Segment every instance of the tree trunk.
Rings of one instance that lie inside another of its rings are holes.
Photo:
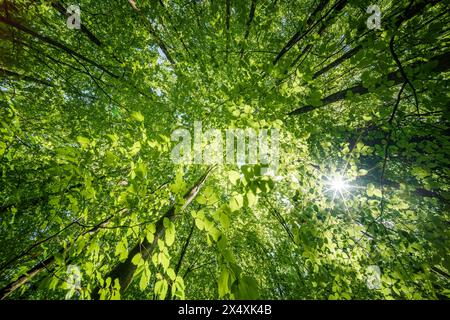
[[[52,265],[55,260],[55,255],[63,253],[65,251],[70,249],[70,247],[66,248],[68,249],[60,248],[57,253],[52,255],[45,260],[40,262],[30,269],[23,275],[16,280],[10,283],[6,286],[0,289],[0,300],[2,300],[9,296],[12,293],[30,280],[42,271],[47,270],[50,265]],[[101,227],[108,223],[112,216],[111,216],[106,219],[92,228],[84,232],[79,236],[81,236],[87,233],[92,233],[96,231]]]
[[[128,287],[133,279],[134,273],[138,267],[132,263],[133,257],[139,252],[144,260],[148,259],[157,245],[159,239],[163,237],[165,233],[164,220],[166,218],[172,221],[176,219],[175,212],[175,205],[172,206],[157,222],[155,226],[156,232],[153,240],[150,244],[146,237],[142,242],[140,241],[134,246],[128,254],[127,258],[124,262],[120,262],[105,278],[106,279],[110,277],[113,283],[115,279],[118,279],[120,284],[120,293],[122,294]],[[197,182],[192,189],[191,189],[184,195],[185,202],[181,209],[182,212],[195,198],[202,187],[212,168],[211,166],[202,177]],[[99,299],[99,288],[95,288],[92,294],[92,299]]]
[[[427,5],[435,5],[442,0],[433,0],[431,1],[421,1],[413,5],[410,9],[406,11],[399,17],[395,21],[393,17],[382,24],[388,27],[392,24],[395,28],[399,27],[400,22],[404,22],[412,18],[418,14],[422,12]],[[317,78],[331,69],[339,65],[343,62],[349,59],[357,54],[364,47],[361,45],[359,45],[347,52],[339,58],[334,61],[315,73],[314,72],[313,79]]]
[[[357,85],[334,93],[326,97],[321,99],[322,104],[318,106],[307,105],[297,109],[289,113],[288,115],[294,115],[303,114],[314,110],[335,102],[345,99],[349,93],[362,95],[369,93],[369,89],[365,87],[361,83]],[[432,68],[431,72],[442,72],[446,71],[450,69],[450,53],[448,52],[432,58],[431,58],[429,62],[423,63],[414,63],[409,66],[413,70],[423,66],[430,63],[438,63]],[[404,78],[399,74],[399,70],[389,73],[387,76],[387,80],[392,81],[395,85],[404,82]]]
[[[0,21],[17,29],[32,36],[37,38],[44,42],[62,50],[72,56],[77,57],[86,62],[94,66],[103,71],[109,75],[114,78],[120,78],[96,62],[67,47],[67,46],[59,42],[32,30],[16,21],[5,17],[0,16]]]

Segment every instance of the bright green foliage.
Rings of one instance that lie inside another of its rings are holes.
[[[0,288],[7,288],[36,267],[40,269],[9,294],[7,298],[58,299],[441,299],[450,296],[449,208],[450,192],[449,88],[450,17],[447,1],[376,0],[382,11],[380,30],[368,30],[366,9],[374,1],[178,0],[145,1],[107,0],[79,0],[82,29],[68,29],[64,10],[71,2],[61,1],[4,0],[0,8]],[[179,127],[193,132],[194,121],[203,121],[203,128],[229,128],[278,129],[280,133],[280,165],[273,175],[260,175],[261,165],[219,165],[214,167],[192,202],[188,194],[208,168],[202,164],[176,165],[171,161],[171,133]],[[120,280],[109,275],[116,265],[129,261],[135,272],[130,286],[122,289]],[[338,175],[345,178],[349,187],[343,194],[330,190],[329,180]],[[68,265],[77,266],[82,279],[74,287],[69,280]],[[374,289],[367,283],[373,266],[380,268],[380,281]]]

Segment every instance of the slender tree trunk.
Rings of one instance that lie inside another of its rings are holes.
[[[161,50],[164,54],[169,62],[173,65],[175,65],[175,60],[172,58],[164,41],[160,38],[155,29],[149,22],[147,18],[142,13],[136,5],[135,1],[133,0],[128,0],[128,1],[133,9],[138,15],[149,30],[150,34],[153,36]]]
[[[80,23],[80,31],[84,33],[90,40],[98,46],[101,47],[102,45],[101,41],[87,28],[84,24]],[[52,7],[54,8],[64,16],[67,18],[71,15],[67,12],[67,10],[62,3],[58,1],[54,1],[53,3],[52,1]]]
[[[226,0],[226,15],[225,13],[226,35],[227,39],[226,40],[226,50],[225,54],[226,54],[225,58],[225,62],[227,62],[229,52],[230,48],[230,40],[231,42],[230,35],[230,23],[231,7],[230,0]]]
[[[67,46],[59,42],[32,30],[16,21],[5,17],[0,16],[0,22],[4,23],[21,31],[39,39],[44,42],[64,51],[65,52],[75,57],[77,57],[86,62],[94,66],[103,71],[109,75],[114,78],[120,78],[96,62],[67,47]]]
[[[195,223],[193,223],[190,230],[189,234],[181,250],[180,255],[180,256],[174,270],[175,274],[178,275],[180,269],[182,264],[191,240],[195,227]],[[168,300],[170,296],[169,294],[170,294],[173,284],[173,282],[170,282],[168,288],[168,293],[169,293],[166,298],[166,300]]]
[[[297,115],[306,113],[317,109],[332,103],[342,100],[344,100],[349,93],[362,95],[369,93],[369,89],[365,87],[361,83],[357,85],[334,93],[326,97],[321,99],[322,104],[318,106],[307,105],[297,109],[289,113],[288,115]],[[431,71],[434,72],[442,72],[446,71],[450,69],[450,53],[448,52],[432,58],[431,58],[429,62],[423,63],[414,63],[409,66],[413,70],[419,67],[423,66],[427,64],[432,63],[436,64]],[[389,73],[387,76],[387,80],[392,81],[394,85],[404,82],[404,78],[399,74],[399,70]]]
[[[309,17],[307,25],[306,30],[302,29],[297,31],[280,51],[273,61],[273,65],[276,65],[283,56],[291,49],[302,39],[315,27],[321,22],[333,11],[336,6],[335,5],[330,9],[319,19],[314,23],[312,18],[314,17],[324,9],[329,2],[329,0],[321,0],[321,1],[311,16]],[[345,4],[348,0],[341,0]],[[337,5],[340,5],[339,0]]]
[[[395,19],[393,17],[382,24],[388,26],[392,25],[396,28],[398,28],[401,22],[404,22],[412,18],[423,11],[425,7],[429,5],[433,5],[433,6],[442,1],[443,0],[433,0],[429,1],[420,1],[414,4],[410,9],[406,11],[399,17]],[[323,74],[347,60],[356,55],[359,51],[363,49],[363,45],[358,45],[331,63],[324,67],[313,75],[313,80],[319,77]]]
[[[2,300],[9,296],[12,293],[30,280],[42,271],[47,269],[52,265],[55,260],[56,254],[60,254],[70,249],[70,247],[66,248],[68,249],[60,248],[57,253],[52,255],[43,261],[39,262],[16,280],[10,283],[6,286],[0,289],[0,300]],[[112,217],[112,216],[109,217],[90,229],[82,233],[81,236],[87,233],[92,233],[96,231],[107,224]]]
[[[343,1],[339,3],[336,6],[332,15],[330,15],[322,25],[317,33],[317,35],[321,36],[327,29],[328,26],[332,24],[332,22],[345,7],[347,3],[347,1]],[[308,44],[291,64],[291,67],[297,64],[298,61],[313,48],[313,44]]]
[[[246,24],[246,28],[244,38],[244,42],[247,40],[250,32],[250,29],[252,22],[253,21],[256,8],[257,0],[252,0],[251,6],[249,14],[249,17]],[[243,45],[240,52],[240,58],[242,58],[244,54],[244,45]]]
[[[13,71],[8,70],[1,68],[0,69],[0,75],[1,75],[5,77],[11,77],[16,78],[20,80],[23,80],[37,83],[42,84],[46,86],[53,86],[51,83],[45,80],[38,79],[31,76],[26,75],[17,73]]]
[[[2,300],[9,296],[12,293],[30,280],[43,270],[45,269],[53,263],[55,259],[55,255],[53,255],[41,262],[40,262],[30,269],[24,275],[20,276],[17,280],[12,282],[0,290],[0,299]],[[61,253],[65,250],[61,249],[57,253]]]

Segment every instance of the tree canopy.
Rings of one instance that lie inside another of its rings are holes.
[[[450,297],[449,180],[450,155],[449,124],[450,15],[448,0],[289,0],[109,0],[77,0],[78,12],[67,9],[74,4],[64,0],[1,0],[0,10],[0,299],[445,299]],[[170,135],[179,127],[193,132],[194,121],[202,121],[204,129],[252,128],[256,131],[275,129],[279,131],[279,163],[276,171],[262,176],[260,163],[176,164],[170,156],[175,143]],[[367,8],[376,5],[380,15]]]

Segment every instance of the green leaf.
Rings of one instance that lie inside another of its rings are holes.
[[[224,228],[224,229],[228,229],[230,225],[230,221],[229,220],[228,215],[221,211],[219,213],[219,221]]]
[[[236,299],[245,300],[249,300],[247,299],[253,300],[258,298],[259,294],[258,291],[259,293],[258,285],[256,281],[253,277],[245,276],[241,278],[233,285],[233,294],[235,295]]]
[[[177,276],[174,284],[172,287],[172,296],[174,297],[178,297],[179,299],[184,300],[185,298],[185,285],[182,277],[178,276]]]
[[[248,206],[250,207],[254,207],[252,206],[256,205],[258,198],[259,197],[252,192],[254,191],[249,190],[246,195],[247,196]]]
[[[240,179],[240,173],[239,173],[235,171],[230,171],[227,173],[228,177],[228,178],[233,185],[236,185],[237,183]]]
[[[363,176],[367,175],[368,171],[364,169],[360,169],[358,172],[358,176]]]
[[[229,206],[232,212],[236,211],[242,208],[243,206],[244,199],[242,195],[240,194],[238,194],[231,198],[229,202]]]
[[[124,261],[128,256],[127,244],[122,241],[121,241],[116,245],[115,254],[117,256],[119,256],[119,260]]]
[[[169,267],[170,261],[168,256],[162,252],[161,251],[158,255],[159,261],[161,265],[162,265],[164,270],[167,270]]]
[[[141,291],[144,291],[147,287],[149,283],[150,277],[151,274],[149,269],[147,265],[145,265],[144,269],[141,276],[139,283],[139,287]]]
[[[171,246],[174,242],[175,238],[175,226],[168,218],[164,218],[163,221],[163,222],[165,229],[165,238],[166,244],[167,246]]]
[[[222,267],[221,272],[219,276],[218,283],[218,288],[219,298],[223,298],[229,291],[229,283],[228,285],[229,277],[229,272],[227,268],[226,267]]]
[[[377,188],[372,184],[368,184],[367,189],[366,191],[368,196],[370,197],[374,196],[378,197],[382,197],[382,195],[381,190]]]
[[[143,264],[143,260],[142,257],[140,253],[137,253],[132,259],[132,263],[137,266],[139,266],[142,262]]]
[[[158,296],[160,300],[164,300],[166,296],[168,288],[168,284],[166,280],[165,279],[161,279],[155,283],[155,292]]]
[[[154,234],[150,232],[149,231],[146,235],[146,238],[149,243],[153,243],[154,238]]]
[[[205,226],[204,225],[204,221],[202,219],[198,218],[196,218],[195,221],[195,223],[197,227],[199,230],[203,230]]]
[[[171,268],[169,268],[171,267],[167,268],[166,272],[169,277],[172,281],[174,281],[176,277],[175,271]]]
[[[78,142],[84,150],[86,148],[89,146],[90,143],[90,140],[87,138],[82,136],[78,136],[77,139]]]
[[[170,189],[173,193],[177,194],[181,194],[185,189],[186,188],[186,184],[184,181],[182,168],[179,168],[176,174],[174,183],[170,185]]]
[[[213,189],[209,186],[205,188],[204,188],[200,195],[198,197],[197,195],[196,201],[200,204],[206,205],[210,205],[216,203],[218,200],[218,198]]]
[[[141,149],[141,143],[138,141],[136,141],[131,148],[129,152],[131,156],[133,156],[137,154]]]

